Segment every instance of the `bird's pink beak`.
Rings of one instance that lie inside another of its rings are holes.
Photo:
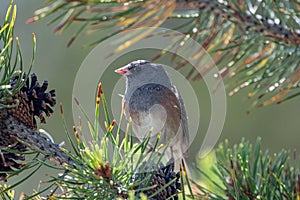
[[[131,74],[131,73],[128,68],[128,66],[125,66],[120,68],[115,70],[115,72],[121,75],[122,75],[126,76]]]

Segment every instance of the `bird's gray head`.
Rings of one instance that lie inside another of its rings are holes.
[[[142,60],[138,60],[130,63],[125,66],[114,71],[126,77],[126,84],[127,88],[129,87],[134,88],[142,86],[142,85],[152,83],[161,84],[169,88],[171,87],[171,82],[167,74],[162,65],[149,62],[150,61]]]

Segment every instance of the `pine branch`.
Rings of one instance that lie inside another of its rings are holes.
[[[9,132],[3,131],[4,134],[10,135],[10,137],[16,137],[16,141],[17,141],[29,147],[33,150],[42,154],[46,156],[51,160],[52,160],[59,165],[67,164],[72,165],[75,163],[72,160],[59,146],[48,139],[44,137],[38,132],[29,128],[11,116],[7,115],[5,117],[4,113],[4,109],[1,109],[2,113],[1,114],[4,118],[0,119],[2,120],[0,121],[5,123],[3,124]]]
[[[45,122],[43,112],[48,116],[54,111],[49,107],[54,106],[55,101],[52,97],[54,96],[54,90],[49,93],[45,92],[49,83],[44,82],[42,86],[38,85],[37,78],[33,73],[30,86],[29,83],[28,74],[24,73],[23,60],[19,43],[18,38],[14,38],[14,28],[16,17],[17,9],[11,0],[4,20],[4,24],[0,28],[0,39],[2,46],[0,56],[0,72],[1,76],[0,83],[0,162],[0,180],[7,181],[8,175],[12,176],[16,175],[24,169],[28,169],[35,165],[36,161],[25,163],[25,154],[33,154],[33,152],[29,152],[28,144],[33,145],[30,147],[40,147],[39,151],[43,146],[43,142],[49,144],[50,142],[45,138],[39,135],[34,129],[37,128],[35,116],[39,117],[42,123]],[[28,71],[30,71],[33,66],[36,43],[35,35],[32,33],[33,43],[33,56]],[[35,153],[40,153],[35,150]],[[5,190],[8,191],[9,187]],[[42,142],[38,145],[36,144]]]
[[[146,1],[134,0],[129,2],[109,1],[95,1],[59,0],[55,1],[51,0],[46,7],[35,11],[35,16],[27,21],[29,23],[35,22],[43,18],[54,14],[58,12],[59,14],[50,21],[49,24],[58,23],[53,33],[61,33],[74,23],[80,24],[79,29],[74,34],[68,42],[68,46],[70,46],[78,36],[86,31],[86,33],[94,33],[100,30],[107,29],[111,31],[92,44],[99,43],[107,38],[124,30],[137,28],[143,26],[157,26],[163,23],[173,11],[176,4],[175,0],[152,0]]]
[[[57,14],[50,23],[58,23],[55,32],[62,32],[75,23],[81,24],[77,32],[73,35],[68,44],[69,46],[80,35],[86,33],[96,33],[101,37],[92,44],[97,44],[109,37],[123,31],[141,27],[158,26],[168,19],[176,18],[183,23],[172,29],[182,31],[187,37],[198,41],[209,54],[221,71],[215,76],[227,79],[229,95],[233,95],[242,89],[251,86],[252,90],[248,94],[248,98],[254,98],[253,107],[265,106],[275,102],[280,103],[299,95],[299,63],[297,57],[299,53],[300,31],[298,10],[300,4],[296,1],[273,1],[269,0],[259,1],[243,1],[239,0],[229,1],[192,0],[160,1],[153,0],[143,1],[79,1],[51,0],[47,6],[35,12],[35,17],[27,22],[34,22],[51,15]],[[187,73],[187,78],[193,80],[201,79],[213,66],[204,66],[201,62],[201,55],[194,54],[189,57],[198,63],[196,67],[202,70],[200,74],[194,69]],[[120,41],[120,45],[124,43],[132,44],[150,33],[138,33],[141,35],[133,35],[125,41]],[[189,49],[184,40],[174,43],[180,51]],[[187,65],[188,61],[177,60],[177,70]],[[98,32],[100,30],[108,31],[104,35]],[[186,23],[186,19],[191,19],[190,23]]]
[[[59,165],[68,164],[72,165],[73,161],[61,148],[48,138],[43,137],[37,130],[37,123],[35,117],[38,117],[42,123],[46,123],[44,114],[49,117],[53,111],[51,108],[56,102],[54,98],[55,94],[55,91],[46,92],[48,85],[47,81],[40,85],[35,74],[31,74],[31,81],[25,79],[26,75],[23,73],[11,78],[10,83],[10,87],[12,91],[19,84],[24,85],[14,95],[4,101],[3,102],[4,108],[0,109],[0,135],[1,139],[0,144],[0,151],[1,157],[0,161],[1,179],[6,180],[8,174],[15,175],[14,168],[20,170],[28,165],[22,161],[25,161],[25,156],[30,149],[38,155],[41,154],[52,160]],[[20,82],[18,77],[22,77]]]
[[[180,6],[191,8],[199,8],[202,12],[195,13],[195,19],[191,25],[186,26],[188,36],[198,41],[209,54],[221,70],[216,76],[226,78],[229,91],[229,95],[233,95],[241,89],[252,86],[253,90],[248,93],[249,98],[257,97],[253,101],[253,106],[265,106],[275,102],[279,103],[285,100],[284,97],[288,94],[294,93],[293,88],[297,88],[299,78],[297,57],[299,41],[299,25],[297,22],[297,11],[299,4],[295,2],[286,2],[282,1],[274,3],[270,1],[254,2],[255,3],[240,1],[225,1],[223,4],[215,1],[187,1]],[[212,66],[203,67],[201,75],[193,70],[188,74],[188,78],[195,80],[200,79],[202,75],[207,73]],[[186,17],[183,11],[183,14],[173,14],[173,17],[182,18]],[[185,66],[184,60],[179,66]],[[199,59],[199,66],[201,66],[201,59]],[[191,55],[192,58],[198,55]]]

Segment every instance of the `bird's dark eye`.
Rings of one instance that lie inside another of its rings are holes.
[[[130,70],[135,69],[139,66],[138,65],[137,63],[131,63],[129,67],[127,68]]]

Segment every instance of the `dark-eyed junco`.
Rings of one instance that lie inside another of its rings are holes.
[[[139,139],[143,139],[148,132],[151,131],[152,136],[149,143],[152,148],[157,140],[157,134],[160,133],[159,144],[169,145],[170,149],[165,153],[169,154],[169,158],[179,159],[186,155],[189,144],[189,134],[188,130],[187,117],[183,101],[178,91],[171,81],[162,65],[149,62],[145,60],[137,60],[126,65],[114,71],[126,77],[126,88],[124,97],[125,115],[127,120],[132,119],[132,123],[133,131]]]

